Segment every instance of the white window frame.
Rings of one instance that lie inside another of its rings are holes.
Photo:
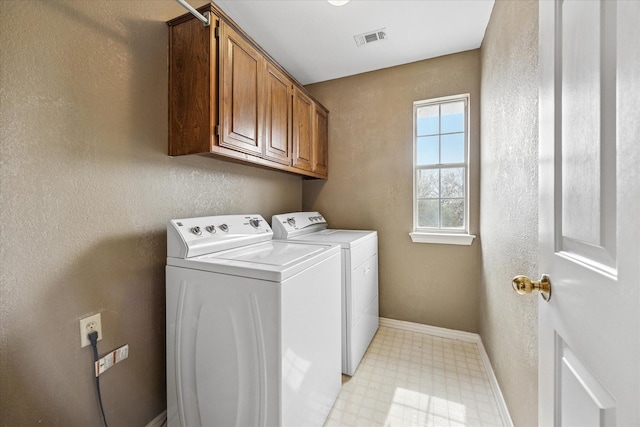
[[[469,234],[469,197],[470,187],[469,183],[470,169],[469,143],[470,103],[470,94],[465,94],[456,95],[417,101],[413,102],[413,225],[410,237],[414,243],[429,243],[463,245],[471,245],[475,235]],[[464,163],[442,164],[426,168],[417,166],[417,114],[418,108],[430,105],[440,105],[454,101],[463,101],[465,106],[464,153]],[[417,182],[418,170],[425,169],[442,169],[453,166],[465,167],[464,219],[464,225],[462,229],[438,228],[430,228],[418,227],[418,213]]]

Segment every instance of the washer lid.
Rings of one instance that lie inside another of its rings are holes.
[[[167,264],[181,267],[218,273],[278,282],[283,281],[304,270],[313,266],[327,258],[340,252],[340,245],[303,242],[279,241],[267,241],[265,242],[185,259],[177,258],[167,258]]]
[[[277,266],[284,267],[289,266],[306,258],[320,253],[326,250],[326,246],[293,244],[286,242],[280,242],[276,244],[262,244],[249,246],[231,250],[220,253],[215,258],[219,260],[224,260],[244,262],[260,264],[267,266]]]

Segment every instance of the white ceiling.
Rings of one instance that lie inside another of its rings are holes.
[[[217,4],[277,61],[302,84],[314,83],[468,50],[480,47],[495,0],[352,0],[344,6],[335,7],[324,0],[214,0]],[[387,39],[357,47],[353,36],[386,27]]]

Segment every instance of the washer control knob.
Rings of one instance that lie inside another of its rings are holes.
[[[210,225],[205,227],[206,231],[207,231],[212,234],[214,234],[216,233],[216,229],[214,225]]]
[[[287,222],[290,226],[295,227],[296,223],[295,218],[292,217],[287,219]]]
[[[199,226],[195,226],[191,228],[191,232],[196,235],[200,236],[202,233],[201,228]]]
[[[253,218],[249,220],[250,225],[254,228],[259,228],[260,224],[260,220],[258,219]]]
[[[218,227],[224,232],[228,232],[229,230],[228,225],[226,224],[222,224]]]

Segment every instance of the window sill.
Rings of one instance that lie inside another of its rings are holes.
[[[409,233],[413,243],[427,243],[440,244],[463,245],[471,245],[471,244],[476,236],[468,234],[441,234],[417,232]]]

